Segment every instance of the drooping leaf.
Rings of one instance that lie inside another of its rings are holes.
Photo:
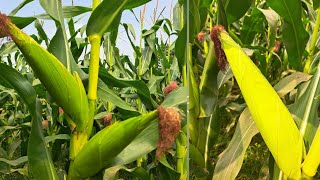
[[[292,91],[295,87],[301,83],[309,80],[312,76],[310,75],[299,72],[296,72],[282,79],[274,86],[274,88],[277,92],[280,97],[282,97],[286,94]]]
[[[9,13],[9,16],[13,16],[21,9],[26,5],[35,0],[24,0],[23,2],[19,4],[16,8]]]
[[[129,0],[111,0],[107,1],[102,1],[96,8],[92,13],[88,21],[87,28],[86,32],[88,37],[95,34],[100,36],[101,37],[107,31],[109,27],[116,18],[122,11]]]

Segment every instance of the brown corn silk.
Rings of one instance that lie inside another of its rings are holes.
[[[166,108],[159,106],[158,108],[159,128],[159,140],[157,146],[156,155],[157,159],[160,159],[162,155],[164,155],[171,147],[177,135],[178,135],[181,128],[181,117],[179,112],[177,108],[172,107]]]
[[[178,88],[177,82],[175,81],[171,81],[164,89],[164,96],[167,96],[169,93]]]
[[[217,25],[212,28],[210,33],[210,37],[214,44],[214,48],[215,54],[217,60],[217,64],[220,70],[224,73],[225,73],[228,67],[228,64],[227,59],[225,53],[222,48],[221,45],[220,36],[220,32],[224,30],[224,27],[220,25]]]

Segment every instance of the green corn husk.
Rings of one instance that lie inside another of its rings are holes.
[[[146,128],[151,121],[157,118],[158,112],[156,110],[146,114],[131,118],[127,120],[113,124],[99,132],[86,144],[84,146],[75,158],[71,172],[73,172],[69,174],[69,179],[77,179],[86,178],[94,175],[104,168],[106,168],[119,153],[135,139],[144,128]]]
[[[224,51],[228,60],[230,67],[237,81],[250,112],[265,142],[273,156],[276,162],[285,175],[290,179],[300,179],[301,175],[301,163],[304,150],[304,145],[303,140],[295,123],[290,113],[279,97],[276,92],[269,83],[257,67],[245,53],[237,43],[233,41],[231,37],[223,30],[220,34],[220,39],[222,44],[222,48]]]
[[[319,165],[320,163],[320,128],[319,126],[316,134],[314,138],[309,151],[302,165],[302,169],[305,174],[309,177],[313,177],[316,173]]]
[[[10,21],[4,14],[0,14],[0,35],[10,36],[18,47],[24,56],[26,60],[42,83],[53,98],[63,109],[71,118],[77,126],[77,131],[83,131],[87,125],[88,117],[88,102],[85,90],[79,77],[77,73],[74,74],[74,78],[57,58],[42,47],[35,41],[29,36],[24,33],[13,24]]]

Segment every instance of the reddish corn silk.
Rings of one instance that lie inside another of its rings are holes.
[[[164,89],[164,96],[167,96],[169,93],[178,88],[178,85],[176,81],[171,81]]]
[[[157,159],[160,159],[162,155],[164,155],[171,147],[174,142],[175,139],[179,133],[181,128],[181,116],[177,108],[172,107],[168,108],[163,107],[159,106],[158,108],[159,126],[159,140],[157,146],[156,155]]]
[[[220,32],[223,31],[224,31],[224,27],[220,25],[217,25],[212,28],[210,33],[210,37],[214,44],[214,49],[217,62],[217,64],[220,70],[224,73],[225,73],[228,67],[228,62],[224,51],[223,51],[220,39]]]
[[[199,42],[203,42],[204,37],[205,33],[205,32],[202,31],[198,33],[197,38]]]

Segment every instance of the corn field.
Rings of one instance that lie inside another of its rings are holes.
[[[320,107],[320,49],[319,36],[320,17],[319,0],[119,0],[14,0],[2,0],[0,6],[0,179],[73,180],[112,180],[116,179],[169,180],[206,180],[232,180],[236,179],[255,180],[320,179]]]

